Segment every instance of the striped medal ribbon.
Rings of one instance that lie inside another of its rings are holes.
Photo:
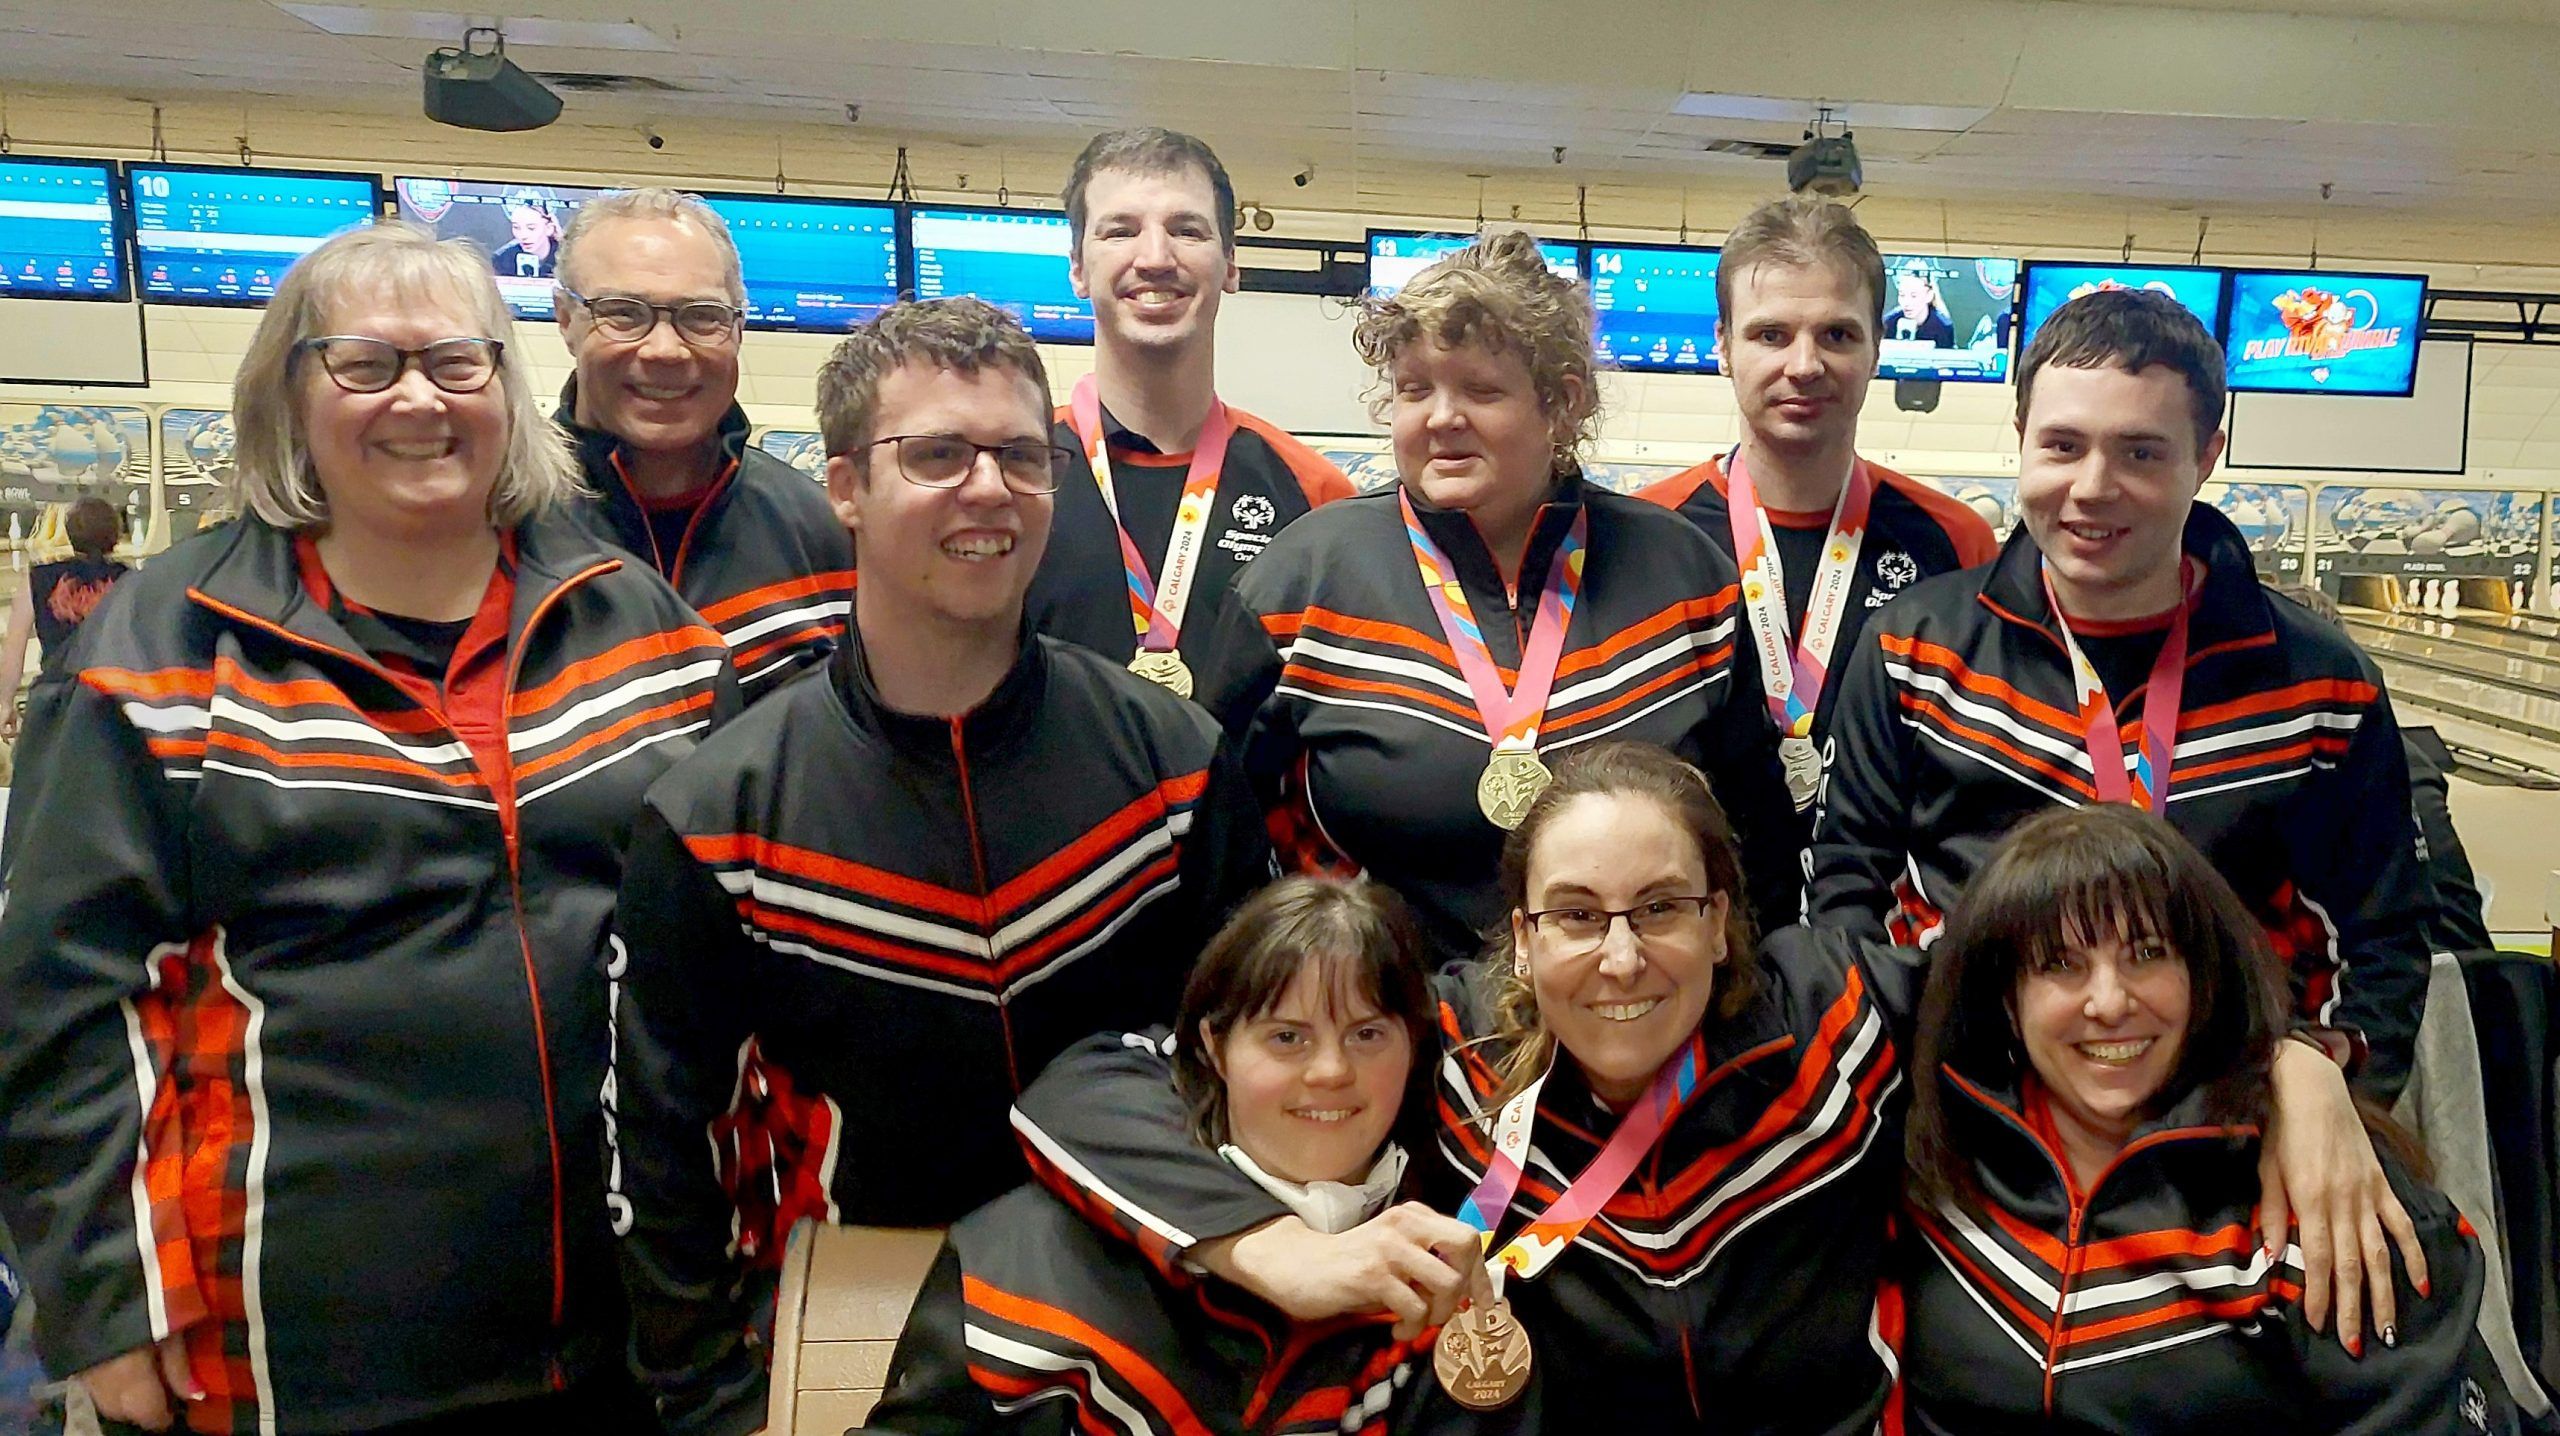
[[[1768,705],[1781,734],[1781,757],[1791,797],[1799,811],[1812,804],[1821,764],[1810,733],[1843,622],[1874,494],[1871,474],[1863,461],[1855,461],[1839,495],[1810,588],[1803,627],[1790,645],[1784,573],[1770,518],[1760,504],[1742,452],[1736,448],[1726,463],[1728,512],[1745,611]]]
[[[1192,454],[1165,553],[1152,571],[1120,518],[1095,377],[1088,375],[1072,391],[1069,416],[1114,526],[1122,556],[1137,647],[1129,669],[1187,699],[1194,693],[1194,677],[1178,651],[1178,642],[1234,424],[1224,403],[1214,398]]]
[[[2075,692],[2098,801],[2143,806],[2165,815],[2189,642],[2189,624],[2201,577],[2191,559],[2181,561],[2186,594],[2173,613],[2167,634],[2150,670],[2143,701],[2143,721],[2130,779],[2116,709],[2095,669],[2080,646],[2053,591],[2049,574],[2039,570],[2047,600],[2073,669]]]

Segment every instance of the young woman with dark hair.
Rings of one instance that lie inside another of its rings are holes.
[[[1301,1322],[1234,1287],[1180,1268],[1157,1270],[1055,1194],[1025,1185],[955,1225],[904,1330],[871,1429],[927,1436],[955,1433],[1163,1430],[1381,1432],[1416,1347],[1395,1337],[1384,1314]],[[1406,1188],[1407,1148],[1393,1138],[1416,1115],[1427,1121],[1432,1012],[1422,938],[1403,902],[1373,882],[1286,878],[1249,899],[1209,945],[1188,981],[1173,1033],[1155,1035],[1148,1051],[1171,1056],[1170,1090],[1188,1114],[1191,1144],[1321,1231],[1342,1231],[1381,1216]]]
[[[2448,1199],[2424,1185],[2407,1140],[2378,1115],[2370,1118],[2391,1184],[2414,1221],[2425,1254],[2376,1287],[2375,1341],[2344,1347],[2315,1333],[2303,1313],[2300,1247],[2269,1253],[2255,1231],[2259,1137],[2271,1110],[2271,1062],[2287,1034],[2283,975],[2259,927],[2226,882],[2183,837],[2153,814],[2124,804],[2053,810],[2022,823],[1997,849],[1956,908],[1921,1004],[1907,1145],[1913,1235],[1904,1250],[1901,1413],[1911,1431],[1959,1433],[2063,1429],[2165,1436],[2222,1431],[2448,1433],[2505,1430],[2499,1383],[2471,1377],[2483,1267],[2478,1243]]]

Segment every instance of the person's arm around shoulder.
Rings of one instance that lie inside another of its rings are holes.
[[[906,1436],[989,1436],[1019,1428],[998,1413],[989,1394],[970,1376],[971,1356],[966,1337],[968,1318],[963,1269],[956,1248],[946,1241],[927,1275],[896,1344],[881,1397],[858,1431]]]
[[[2485,1280],[2484,1258],[2477,1239],[2450,1201],[2393,1167],[2391,1186],[2412,1214],[2416,1238],[2425,1252],[2424,1270],[2416,1274],[2399,1262],[2385,1275],[2397,1293],[2398,1320],[2373,1329],[2353,1351],[2315,1330],[2299,1304],[2288,1308],[2287,1320],[2319,1418],[2310,1428],[2346,1436],[2470,1436],[2504,1429],[2493,1418],[2507,1406],[2503,1392],[2485,1389],[2475,1378],[2471,1353]]]

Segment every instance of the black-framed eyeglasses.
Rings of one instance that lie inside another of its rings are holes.
[[[738,337],[743,310],[735,305],[705,300],[688,301],[677,305],[662,305],[632,296],[587,297],[560,285],[557,290],[585,310],[597,330],[608,338],[621,342],[637,342],[653,331],[662,317],[673,326],[679,337],[694,345],[711,345],[732,342]]]
[[[983,445],[954,435],[895,435],[873,440],[871,446],[893,445],[899,472],[909,483],[932,489],[957,489],[974,469],[980,454],[994,455],[1001,480],[1015,493],[1033,497],[1055,492],[1070,451],[1045,441],[1025,440]]]
[[[1571,906],[1525,913],[1524,918],[1540,934],[1575,951],[1585,951],[1603,944],[1614,922],[1625,918],[1632,936],[1640,943],[1667,939],[1687,933],[1704,918],[1715,897],[1709,895],[1657,897],[1627,909],[1600,909],[1595,907]]]
[[[343,390],[363,395],[389,389],[413,362],[435,387],[453,395],[479,392],[497,374],[504,342],[486,337],[450,337],[413,349],[368,336],[334,335],[304,339],[295,346],[295,355],[315,354],[327,375]]]

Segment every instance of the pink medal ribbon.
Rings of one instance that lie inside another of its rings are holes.
[[[1582,581],[1588,522],[1588,508],[1578,509],[1570,529],[1550,563],[1522,657],[1516,688],[1506,688],[1454,568],[1425,532],[1408,495],[1399,492],[1399,503],[1423,586],[1497,753],[1534,752]]]
[[[1740,449],[1735,449],[1726,466],[1728,510],[1743,599],[1770,711],[1785,738],[1808,740],[1839,632],[1843,625],[1873,494],[1873,481],[1863,460],[1854,463],[1836,504],[1817,569],[1812,576],[1803,628],[1790,644],[1785,582],[1771,520],[1761,505]]]
[[[2129,779],[2119,721],[2102,681],[2073,634],[2047,574],[2042,575],[2047,600],[2073,668],[2075,687],[2096,794],[2100,802],[2135,804],[2165,814],[2189,642],[2189,623],[2199,583],[2193,563],[2181,560],[2186,593],[2174,611],[2162,646],[2152,665],[2145,690],[2143,719],[2132,774]]]
[[[1076,384],[1070,403],[1070,424],[1082,444],[1118,537],[1140,652],[1171,652],[1177,645],[1225,457],[1235,429],[1224,403],[1214,398],[1196,444],[1162,562],[1151,570],[1120,518],[1095,379],[1089,375]]]

